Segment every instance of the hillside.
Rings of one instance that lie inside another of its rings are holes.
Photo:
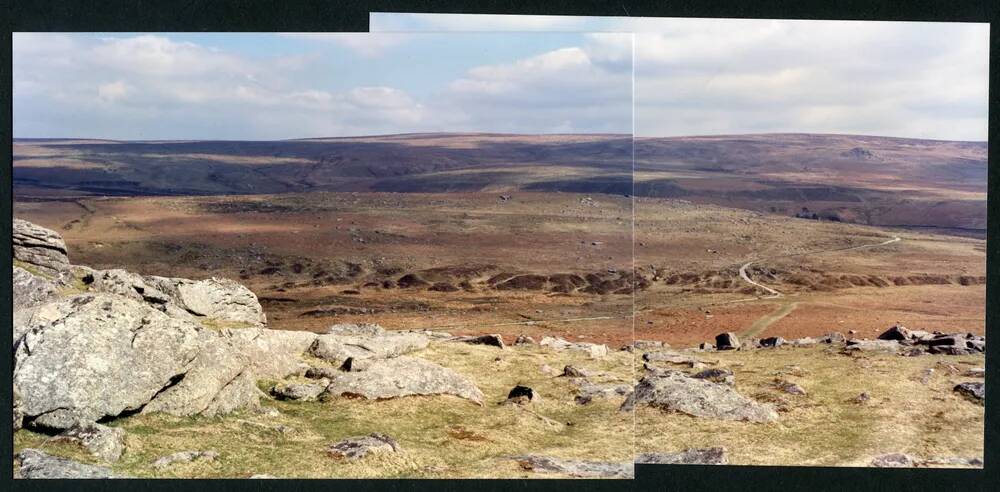
[[[952,142],[863,136],[793,134],[659,138],[640,138],[635,141],[635,187],[632,182],[632,138],[627,135],[406,134],[398,135],[278,141],[136,141],[17,139],[14,144],[14,191],[18,200],[89,195],[199,195],[283,193],[317,191],[439,192],[504,192],[521,191],[627,194],[650,197],[675,198],[791,216],[795,215],[883,226],[932,227],[948,232],[982,236],[986,222],[986,144],[981,142]]]
[[[882,226],[934,227],[967,234],[984,234],[986,225],[987,149],[986,142],[958,142],[847,135],[765,134],[754,135],[659,138],[641,138],[636,141],[636,195],[680,199],[786,215],[796,215]]]

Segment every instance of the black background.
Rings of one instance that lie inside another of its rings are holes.
[[[352,31],[367,32],[369,12],[415,12],[676,17],[703,17],[986,22],[997,21],[1000,1],[917,0],[901,1],[716,0],[680,0],[653,2],[544,1],[466,1],[176,0],[19,0],[0,0],[4,7],[2,40],[3,56],[0,100],[5,117],[0,134],[8,149],[12,149],[11,58],[11,33],[23,31]],[[0,472],[7,485],[2,490],[280,490],[372,490],[395,491],[422,490],[660,490],[678,491],[729,490],[823,491],[830,490],[954,490],[959,491],[1000,490],[995,403],[987,406],[985,464],[984,470],[713,466],[637,466],[635,481],[541,480],[178,480],[12,481],[12,428],[0,424]],[[998,174],[996,170],[998,133],[1000,30],[993,22],[990,42],[989,193],[988,238],[998,237]],[[0,243],[4,272],[11,267],[11,150],[7,151],[0,169],[0,204],[7,240]],[[997,241],[987,241],[987,336],[994,335],[1000,307],[997,296],[1000,279]],[[0,290],[5,324],[11,324],[11,277],[0,276]],[[11,411],[11,386],[2,384],[2,410],[7,417]],[[986,366],[990,381],[998,380],[996,356],[987,356]],[[991,402],[1000,396],[992,384],[986,386]],[[3,381],[11,381],[11,363],[4,365]],[[9,345],[11,330],[6,326],[0,333]]]

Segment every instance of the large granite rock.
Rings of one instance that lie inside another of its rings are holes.
[[[449,369],[419,358],[401,356],[395,358],[378,361],[372,364],[363,371],[355,372],[345,372],[332,380],[325,391],[324,398],[341,396],[360,397],[371,399],[384,399],[416,395],[434,395],[449,394],[470,400],[481,405],[483,400],[483,394],[469,379]]]
[[[257,388],[250,367],[249,359],[245,354],[245,341],[212,331],[204,330],[199,333],[198,344],[199,348],[196,357],[183,374],[183,378],[160,392],[142,409],[142,413],[163,412],[173,415],[184,416],[199,414],[209,416],[227,413],[236,409],[258,407],[261,393]]]
[[[190,367],[198,352],[198,326],[191,323],[173,319],[145,304],[120,297],[101,294],[87,294],[63,299],[40,307],[31,320],[15,352],[14,384],[21,396],[21,410],[28,421],[38,426],[63,429],[140,409],[155,395],[176,382]]]
[[[360,336],[333,334],[318,335],[315,342],[311,348],[311,353],[316,357],[337,363],[341,363],[350,358],[357,360],[368,359],[382,359],[396,357],[417,350],[427,348],[430,339],[423,335],[415,333],[389,333],[371,336]]]
[[[12,273],[12,292],[13,308],[15,311],[32,307],[43,303],[55,296],[58,292],[60,287],[57,283],[43,277],[35,275],[20,267],[14,265]]]
[[[27,330],[33,315],[37,312],[37,307],[51,300],[58,294],[60,287],[56,282],[34,274],[14,265],[12,273],[12,302],[13,306],[12,333],[12,341],[15,346]]]
[[[714,383],[703,379],[692,378],[681,372],[669,371],[660,375],[646,376],[636,386],[634,391],[621,406],[622,411],[633,411],[636,404],[644,404],[667,411],[679,412],[697,417],[754,422],[771,422],[778,419],[778,415],[771,405],[761,403],[743,396],[727,385]]]
[[[243,329],[223,330],[224,334],[243,343],[238,348],[247,359],[252,373],[259,379],[282,379],[290,375],[302,373],[309,368],[300,357],[307,352],[317,339],[317,335],[313,332],[261,329]]]
[[[13,256],[14,260],[20,262],[29,268],[52,277],[58,277],[69,270],[69,261],[66,246],[61,236],[55,232],[27,221],[14,218],[12,226],[12,236]]]
[[[266,324],[266,318],[255,294],[244,286],[234,281],[227,279],[212,278],[205,280],[180,282],[177,286],[177,291],[182,304],[192,313],[214,319],[253,324]]]

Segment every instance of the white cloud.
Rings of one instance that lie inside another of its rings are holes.
[[[118,81],[102,84],[98,86],[98,97],[102,100],[108,102],[113,102],[126,96],[130,92],[131,87],[123,81]]]
[[[853,133],[964,140],[987,139],[989,25],[983,24],[791,20],[596,17],[474,16],[447,14],[371,14],[371,30],[436,31],[483,31],[580,30],[635,33],[636,109],[637,135],[648,136],[775,132],[814,132]]]
[[[281,36],[311,41],[333,43],[350,49],[362,56],[372,58],[381,56],[413,37],[405,34],[381,33],[376,36],[366,36],[355,33],[282,33]]]
[[[583,41],[582,46],[559,49],[509,62],[475,67],[476,35],[434,36],[435,42],[463,43],[468,40],[470,66],[455,80],[415,83],[416,93],[392,86],[380,72],[389,63],[411,64],[414,77],[420,80],[425,65],[408,54],[396,60],[360,61],[343,53],[308,52],[269,57],[238,54],[158,35],[96,38],[88,35],[20,34],[14,35],[14,127],[16,137],[61,136],[129,139],[134,138],[194,139],[202,138],[269,139],[431,131],[497,131],[528,133],[562,130],[628,132],[631,120],[630,68],[618,66],[621,42],[606,36]],[[323,42],[353,38],[355,46],[392,45],[401,37],[356,33],[323,37]],[[345,67],[351,83],[322,84]]]

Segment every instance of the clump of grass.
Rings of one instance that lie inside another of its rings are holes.
[[[35,266],[20,260],[14,259],[12,264],[15,266],[23,269],[34,275],[55,282],[56,278],[40,270]]]

